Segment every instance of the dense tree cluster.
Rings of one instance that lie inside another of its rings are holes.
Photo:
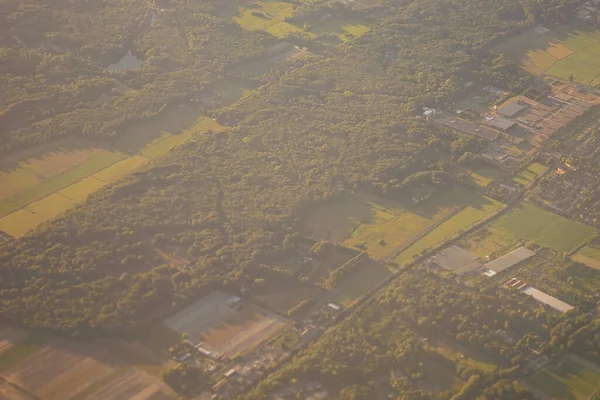
[[[143,1],[72,1],[54,0],[43,4],[32,1],[1,3],[7,12],[0,14],[0,84],[3,89],[0,97],[0,153],[65,136],[90,136],[112,138],[129,125],[158,114],[165,106],[186,102],[199,95],[208,84],[223,75],[227,69],[265,54],[266,46],[276,41],[264,34],[245,31],[232,21],[214,17],[205,13],[206,4],[186,0],[173,2],[169,8],[160,10]],[[105,68],[126,54],[129,50],[143,62],[142,67],[123,71],[110,71]]]
[[[517,89],[526,80],[518,69],[488,51],[493,41],[536,23],[536,11],[559,0],[535,1],[455,0],[447,1],[418,0],[411,2],[389,2],[369,33],[340,47],[339,53],[298,63],[294,68],[272,72],[259,90],[214,115],[231,129],[194,138],[159,162],[92,196],[88,202],[18,240],[0,244],[0,317],[32,326],[73,333],[94,330],[132,329],[169,314],[213,286],[239,292],[264,287],[261,265],[284,251],[300,211],[331,196],[339,188],[367,190],[383,194],[412,181],[444,184],[448,179],[443,167],[461,158],[472,146],[454,132],[429,124],[414,115],[425,105],[441,106],[463,94],[465,81]],[[35,110],[49,117],[36,120],[0,142],[9,146],[64,134],[69,130],[111,135],[117,125],[125,123],[123,112],[136,119],[149,115],[170,102],[201,90],[205,82],[234,64],[257,56],[270,41],[263,34],[246,32],[232,22],[209,15],[211,4],[178,1],[161,13],[149,32],[128,34],[149,59],[155,56],[156,64],[95,81],[97,85],[114,86],[115,78],[134,89],[101,107],[77,107],[61,112]],[[44,90],[61,90],[75,82],[72,78],[58,77],[54,86],[34,62],[31,68],[13,69],[1,79],[15,79],[6,93],[36,96],[37,89],[18,91],[38,79]],[[184,254],[191,259],[188,267],[172,266],[157,250]],[[10,49],[1,69],[22,63],[17,58],[40,50]],[[523,18],[513,19],[501,17],[507,10],[523,9]],[[283,279],[284,274],[271,270],[271,279]],[[51,107],[62,103],[50,100]],[[154,28],[165,34],[152,34]],[[112,3],[97,3],[109,8]]]
[[[340,398],[345,398],[354,384],[367,393],[373,393],[382,387],[396,394],[398,399],[505,399],[526,399],[534,397],[510,380],[518,377],[515,371],[526,363],[525,358],[539,342],[534,337],[547,338],[546,313],[534,313],[535,304],[525,297],[500,289],[471,290],[452,278],[444,278],[424,269],[417,268],[404,273],[375,298],[365,304],[339,325],[329,331],[314,345],[302,353],[300,357],[265,381],[244,399],[266,399],[267,393],[274,393],[292,380],[304,381],[317,380],[325,384],[332,393],[340,393]],[[473,367],[466,358],[448,359],[437,352],[439,347],[469,349],[467,354],[476,357],[486,356],[499,366],[496,372],[488,373]],[[452,390],[442,377],[449,375],[463,381],[460,391]],[[443,390],[431,389],[441,386]]]

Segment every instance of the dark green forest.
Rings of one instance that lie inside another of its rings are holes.
[[[331,197],[338,187],[392,196],[400,195],[415,174],[444,172],[479,144],[415,117],[422,106],[443,106],[459,98],[466,82],[497,86],[519,93],[528,88],[532,78],[489,49],[497,40],[544,21],[558,20],[575,1],[416,0],[412,1],[386,1],[369,18],[375,21],[370,32],[323,56],[300,61],[292,68],[279,68],[257,79],[261,87],[235,104],[208,112],[229,129],[195,137],[161,160],[90,197],[87,202],[21,238],[0,244],[0,318],[11,323],[72,335],[131,332],[166,317],[213,287],[237,293],[260,291],[259,279],[271,281],[293,279],[260,267],[287,251],[297,234],[296,218],[303,210]],[[4,152],[66,136],[118,137],[119,129],[155,114],[168,105],[189,102],[210,83],[250,61],[259,58],[276,39],[263,33],[249,32],[214,13],[217,3],[174,0],[158,6],[165,9],[150,31],[151,15],[142,2],[90,1],[13,2],[5,0],[0,3],[0,64],[2,95],[0,146]],[[103,68],[120,58],[132,44],[146,62],[141,69],[107,73]],[[153,249],[176,248],[194,261],[186,268],[170,267]],[[388,347],[403,357],[428,357],[427,351],[415,344],[417,326],[404,333],[409,348]],[[385,351],[364,355],[366,364],[392,363]],[[501,346],[490,350],[510,368],[518,354],[503,354]],[[99,106],[97,98],[124,87],[129,89]],[[511,392],[511,383],[495,379],[496,390]],[[473,341],[490,333],[473,326]],[[348,382],[356,371],[347,370],[342,382]],[[398,379],[393,385],[410,385],[410,380]],[[434,329],[434,319],[419,329]],[[591,326],[595,322],[588,318],[580,326]],[[578,333],[562,330],[569,338]]]

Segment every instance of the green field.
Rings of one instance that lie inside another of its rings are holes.
[[[460,241],[459,246],[468,250],[481,258],[484,258],[503,249],[506,249],[510,247],[519,240],[517,237],[505,231],[490,226],[489,228],[478,231]]]
[[[564,358],[558,366],[550,367],[538,372],[528,379],[529,383],[535,386],[553,398],[559,400],[588,400],[594,392],[600,388],[600,374],[580,363],[570,358]]]
[[[294,3],[272,0],[273,1],[266,0],[262,1],[257,1],[238,7],[237,12],[231,10],[226,17],[232,17],[233,20],[243,28],[252,31],[262,31],[270,34],[276,37],[282,38],[291,33],[301,33],[310,38],[315,38],[320,35],[325,34],[337,35],[339,43],[361,36],[368,32],[369,28],[362,19],[354,18],[342,19],[331,17],[312,26],[308,27],[309,22],[303,23],[292,23],[285,21],[293,16],[294,8]]]
[[[595,269],[600,270],[600,249],[593,247],[589,246],[585,246],[572,256],[572,260],[582,263],[591,268]]]
[[[332,34],[337,35],[341,42],[345,42],[355,37],[359,37],[365,34],[370,30],[363,20],[357,19],[351,19],[343,20],[334,18],[330,18],[323,22],[313,26],[309,30],[309,32],[319,35],[326,34]]]
[[[508,233],[533,242],[541,246],[548,247],[558,251],[569,252],[573,250],[589,240],[599,233],[596,229],[576,221],[571,220],[544,210],[530,203],[522,203],[508,214],[496,221],[492,226]]]
[[[36,185],[8,199],[0,201],[0,217],[5,216],[31,203],[39,200],[82,179],[127,157],[125,153],[117,152],[103,151],[90,157],[80,164],[58,175],[43,181]]]
[[[517,173],[517,175],[512,179],[516,182],[526,186],[534,180],[545,168],[544,164],[536,163],[532,163]]]
[[[454,209],[468,202],[472,192],[462,188],[458,187],[454,189],[443,190],[433,195],[416,206],[403,204],[397,201],[363,193],[342,195],[326,203],[314,207],[302,218],[303,226],[303,232],[308,236],[340,243],[348,247],[352,247],[367,251],[371,257],[382,259],[396,251],[414,237],[442,218]]]
[[[495,180],[507,176],[504,172],[499,169],[489,166],[483,166],[475,169],[476,170],[471,171],[470,175],[474,182],[478,184],[481,187],[486,187]]]
[[[399,254],[394,260],[397,264],[402,264],[408,261],[425,250],[441,243],[457,233],[467,228],[477,222],[487,217],[502,207],[502,203],[484,196],[479,196],[472,199],[469,205],[442,223],[430,232]]]
[[[597,80],[600,75],[600,32],[582,24],[583,25],[564,25],[560,27],[553,27],[548,33],[535,28],[508,39],[496,46],[492,51],[504,54],[507,58],[521,64],[523,68],[534,75],[545,74],[567,80],[572,76],[575,81],[590,85],[598,83]]]
[[[336,289],[339,293],[335,301],[341,304],[347,306],[366,292],[370,288],[384,280],[391,272],[383,263],[375,262],[371,262],[366,266],[362,267],[343,277],[336,283]]]
[[[163,125],[179,116],[179,124],[190,119],[190,108],[181,110],[175,109],[137,127],[130,127],[118,144],[122,148],[133,147],[137,144],[148,143],[138,151],[144,156],[132,156],[120,151],[103,149],[89,145],[85,147],[83,142],[76,140],[77,146],[68,147],[64,145],[47,151],[38,156],[29,158],[22,162],[12,163],[19,168],[0,173],[0,183],[4,184],[3,193],[13,193],[13,195],[0,200],[0,229],[10,235],[18,237],[45,221],[51,219],[79,202],[85,201],[89,195],[107,183],[117,180],[146,163],[148,159],[164,155],[175,146],[183,143],[188,140],[195,134],[225,129],[212,119],[195,115],[194,119],[196,123],[189,129],[183,130],[175,136],[160,130]],[[141,129],[153,123],[157,124],[154,136]],[[43,168],[47,170],[43,177],[40,172]]]
[[[293,4],[279,1],[258,1],[251,4],[246,8],[242,8],[240,14],[232,19],[245,29],[252,31],[262,30],[275,36],[282,38],[287,34],[293,32],[303,32],[303,28],[284,22],[285,18],[291,17],[293,13]]]

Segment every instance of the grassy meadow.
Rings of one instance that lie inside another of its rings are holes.
[[[599,373],[572,359],[565,357],[558,365],[549,367],[538,372],[528,379],[529,383],[535,386],[553,398],[559,400],[588,400],[594,392],[600,388],[600,373]]]
[[[493,199],[483,196],[476,196],[471,199],[467,206],[443,222],[398,255],[394,260],[397,264],[402,264],[410,260],[424,251],[441,243],[463,230],[467,228],[497,211],[504,205]]]
[[[566,80],[572,76],[575,81],[589,85],[600,83],[600,31],[583,24],[569,24],[560,26],[548,26],[549,32],[544,28],[534,28],[506,40],[494,47],[494,52],[503,54],[509,59],[519,64],[526,70],[535,75],[543,74],[550,75]]]
[[[597,229],[576,221],[571,220],[545,210],[530,203],[525,202],[516,207],[508,214],[504,216],[494,223],[492,227],[507,233],[533,242],[541,246],[548,247],[561,252],[568,252],[572,251],[598,234]]]
[[[530,183],[545,169],[544,165],[537,162],[530,164],[520,171],[517,174],[513,179],[516,182],[526,186]]]
[[[302,218],[303,224],[303,233],[316,239],[323,239],[342,244],[347,247],[367,251],[372,258],[379,259],[385,259],[396,252],[403,246],[409,243],[413,238],[426,230],[454,210],[468,203],[473,193],[466,189],[458,187],[451,189],[442,190],[415,206],[376,196],[363,193],[342,195],[327,203],[315,207]]]

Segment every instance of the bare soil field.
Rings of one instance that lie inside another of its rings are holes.
[[[0,382],[0,400],[37,400],[33,396],[29,395],[25,392],[11,385],[6,382]]]
[[[166,326],[180,333],[186,333],[192,342],[202,342],[221,353],[232,357],[257,345],[288,327],[290,323],[287,319],[245,302],[239,312],[224,303],[235,296],[223,292],[215,291],[165,321]]]
[[[139,370],[131,369],[129,371],[107,382],[92,393],[85,396],[85,400],[120,400],[124,399],[135,400],[170,400],[176,398],[176,394],[165,384],[161,381]]]
[[[65,400],[76,394],[95,381],[110,373],[114,368],[116,360],[94,345],[83,345],[56,339],[49,344],[40,348],[25,358],[15,363],[5,370],[2,375],[7,381],[16,384],[32,394],[44,400]]]

